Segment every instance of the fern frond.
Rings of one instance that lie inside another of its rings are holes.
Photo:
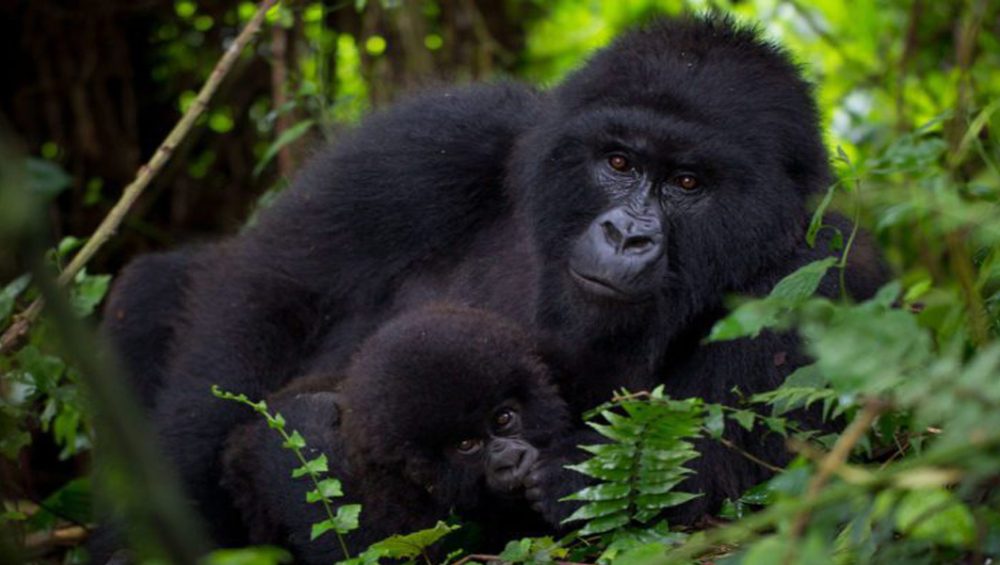
[[[693,472],[683,465],[699,455],[688,439],[697,436],[704,420],[704,408],[701,399],[673,400],[664,395],[662,386],[647,394],[630,394],[625,392],[595,411],[590,419],[599,416],[604,422],[587,421],[589,425],[611,442],[583,447],[594,457],[569,468],[596,479],[598,483],[563,499],[587,502],[565,521],[586,520],[586,525],[581,530],[582,535],[602,533],[625,526],[645,523],[656,517],[664,509],[681,504],[697,496],[689,493],[675,492],[674,488]]]

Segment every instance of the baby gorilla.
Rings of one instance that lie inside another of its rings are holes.
[[[386,536],[428,528],[453,512],[482,526],[484,549],[521,535],[530,535],[544,526],[540,516],[533,514],[523,496],[523,482],[540,452],[569,427],[568,411],[528,337],[513,323],[485,311],[439,305],[409,313],[390,321],[362,344],[343,376],[320,373],[299,379],[269,399],[269,407],[285,416],[288,430],[298,430],[308,443],[308,459],[326,453],[331,475],[341,480],[345,497],[334,500],[337,504],[361,502],[360,528],[345,537],[352,555]],[[230,492],[248,528],[251,543],[281,545],[291,549],[299,562],[332,562],[344,558],[333,533],[310,542],[311,525],[326,518],[321,505],[304,502],[312,484],[305,478],[290,479],[290,471],[300,465],[263,421],[233,431],[223,457],[223,486]]]

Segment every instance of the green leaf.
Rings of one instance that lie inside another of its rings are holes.
[[[629,495],[630,489],[629,484],[604,483],[597,485],[585,488],[565,498],[564,500],[599,501],[617,500]]]
[[[28,177],[28,188],[36,194],[48,201],[72,185],[72,177],[60,166],[52,161],[36,158],[27,158],[25,164]]]
[[[748,410],[735,410],[731,413],[731,417],[742,427],[748,431],[752,431],[757,414]]]
[[[339,507],[334,518],[334,527],[338,534],[345,534],[358,528],[359,526],[359,518],[362,508],[360,504],[348,504]]]
[[[630,518],[627,512],[621,512],[590,520],[584,527],[580,529],[580,535],[583,536],[607,532],[624,526],[629,523]],[[564,521],[569,522],[570,518]]]
[[[823,259],[807,264],[784,278],[776,285],[769,295],[768,299],[779,299],[794,304],[798,304],[803,302],[814,294],[827,271],[837,263],[837,257],[828,257]]]
[[[91,484],[88,476],[69,481],[55,492],[44,499],[38,512],[32,516],[28,522],[32,530],[41,530],[55,527],[60,519],[65,520],[70,520],[80,523],[87,523],[93,516]]]
[[[405,535],[395,535],[373,544],[371,548],[379,551],[383,556],[395,559],[406,559],[420,557],[425,549],[436,543],[451,532],[460,529],[458,525],[449,525],[439,520],[434,527]]]
[[[83,246],[84,240],[78,238],[73,236],[67,236],[62,238],[58,244],[56,250],[56,256],[60,259],[64,259],[75,250]]]
[[[343,494],[341,482],[335,478],[327,478],[318,482],[318,489],[314,489],[308,492],[306,496],[307,502],[312,503],[318,502],[324,499],[328,501],[332,499],[342,497]]]
[[[31,279],[30,274],[25,274],[16,278],[1,289],[0,290],[0,326],[5,326],[8,318],[12,314],[14,305],[17,298],[27,287]]]
[[[950,492],[942,488],[916,490],[908,492],[898,504],[895,515],[896,527],[905,535],[946,545],[962,547],[971,547],[977,537],[975,520],[969,509]]]
[[[705,421],[705,426],[710,435],[714,440],[722,437],[724,430],[724,419],[723,406],[716,404],[711,404],[706,406],[708,415]]]
[[[70,295],[72,305],[77,316],[84,317],[91,314],[107,293],[111,279],[110,275],[88,275],[85,268],[76,275]]]
[[[292,478],[299,478],[308,475],[316,475],[328,472],[328,462],[326,454],[321,454],[313,459],[306,462],[306,464],[297,468],[292,471]]]
[[[292,562],[292,557],[289,552],[281,548],[266,546],[257,546],[235,549],[221,549],[211,552],[200,561],[200,565],[275,565]]]
[[[629,508],[629,499],[621,499],[619,500],[613,500],[593,502],[584,505],[580,507],[567,518],[564,522],[570,522],[580,520],[589,520],[623,512]],[[568,497],[562,500],[574,500]]]
[[[305,440],[297,430],[293,430],[288,439],[283,442],[282,447],[288,449],[303,449],[307,446]]]
[[[276,413],[271,417],[267,419],[269,428],[276,429],[284,429],[286,424],[284,417],[280,413]],[[260,412],[264,412],[267,408],[267,405],[262,402],[254,407]]]
[[[284,131],[279,136],[266,150],[261,159],[252,171],[252,175],[256,177],[259,176],[268,163],[276,156],[279,151],[287,145],[297,140],[309,131],[315,123],[314,120],[308,119],[298,123]]]
[[[826,210],[832,201],[836,188],[839,186],[839,182],[835,182],[828,187],[826,193],[814,212],[809,225],[806,236],[807,243],[810,247],[814,247],[817,234],[823,226],[823,222]]]
[[[529,537],[518,540],[513,540],[507,543],[504,549],[499,556],[502,561],[508,563],[522,563],[528,560],[531,555],[531,547],[532,541]]]

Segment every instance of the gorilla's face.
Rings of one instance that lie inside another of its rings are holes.
[[[406,479],[426,492],[441,505],[460,511],[488,506],[508,499],[515,503],[524,497],[524,480],[539,456],[539,451],[549,446],[554,436],[566,428],[567,415],[565,405],[552,388],[546,387],[529,391],[517,387],[511,388],[488,402],[440,402],[423,406],[425,417],[415,416],[412,409],[404,420],[410,424],[407,430],[399,429],[392,433],[394,445],[392,452],[371,455],[370,462],[402,467]],[[466,390],[465,395],[475,398],[476,391]],[[461,395],[462,391],[452,390],[450,394]]]
[[[489,312],[439,304],[407,313],[386,323],[362,345],[350,364],[343,386],[346,408],[341,427],[358,465],[390,470],[429,494],[439,505],[460,510],[481,507],[484,497],[492,500],[522,495],[524,478],[537,458],[539,449],[543,449],[570,426],[568,410],[531,342],[520,327]]]
[[[465,482],[479,482],[480,477],[492,493],[504,497],[516,495],[521,491],[525,477],[538,457],[538,449],[525,434],[522,405],[518,401],[511,400],[486,413],[480,425],[466,431],[464,438],[445,448],[445,456],[449,461],[450,466],[460,469],[473,479]]]
[[[762,151],[749,134],[639,108],[601,109],[567,121],[551,139],[551,154],[539,168],[541,178],[557,179],[533,188],[533,210],[548,217],[536,223],[536,236],[541,253],[546,254],[546,291],[557,289],[561,301],[570,301],[580,316],[590,315],[605,326],[616,327],[658,315],[661,321],[683,322],[683,317],[730,292],[738,292],[740,284],[793,248],[800,232],[803,200],[780,167],[780,160]]]
[[[719,29],[716,33],[736,35],[728,45],[699,29],[697,34],[682,23],[668,23],[626,36],[596,56],[554,92],[544,121],[519,142],[511,176],[523,202],[544,267],[539,319],[544,326],[588,338],[639,336],[650,328],[663,340],[699,313],[719,305],[726,294],[755,291],[761,274],[771,272],[797,248],[807,223],[806,197],[827,185],[828,167],[808,87],[779,51],[753,39],[752,33]]]

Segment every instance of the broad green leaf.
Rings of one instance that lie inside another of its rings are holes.
[[[379,550],[383,556],[395,559],[405,559],[419,557],[426,548],[436,543],[451,532],[457,530],[459,526],[446,524],[440,520],[434,527],[405,535],[395,535],[372,545],[371,549]]]
[[[970,547],[976,538],[976,529],[975,520],[969,509],[950,492],[942,488],[911,490],[901,499],[896,509],[895,518],[897,529],[905,535],[946,545],[962,547]]]
[[[793,304],[797,304],[803,302],[814,294],[827,271],[837,263],[837,259],[833,256],[807,264],[783,278],[774,288],[769,295],[768,299],[776,299]]]

